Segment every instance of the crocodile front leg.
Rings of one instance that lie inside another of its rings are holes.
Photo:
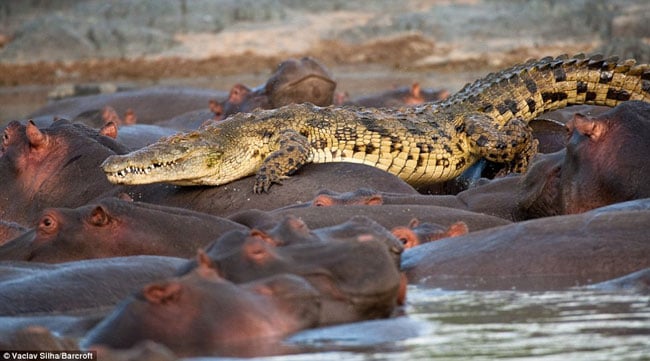
[[[281,180],[285,179],[305,164],[311,161],[311,154],[308,139],[292,129],[286,129],[280,134],[277,143],[279,148],[264,159],[263,164],[257,172],[255,185],[253,189],[254,193],[258,193],[267,192],[273,183],[281,184]]]
[[[483,113],[471,113],[465,116],[465,131],[468,137],[470,145],[479,156],[493,162],[502,163],[506,164],[506,172],[524,173],[527,169],[530,161],[537,152],[538,140],[533,138],[532,129],[523,121],[517,118],[512,119],[502,127],[497,129],[494,125],[496,123],[490,116]]]

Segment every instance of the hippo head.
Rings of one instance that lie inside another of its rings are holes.
[[[565,161],[562,167],[561,184],[561,196],[563,209],[566,214],[578,213],[610,204],[650,196],[650,164],[647,160],[647,155],[650,151],[650,103],[638,101],[628,101],[594,118],[576,114],[567,124],[569,135],[566,151]]]
[[[99,166],[106,157],[118,153],[125,153],[126,149],[111,139],[86,126],[61,119],[53,122],[48,128],[40,129],[31,121],[24,125],[16,121],[10,123],[4,130],[2,145],[0,152],[0,177],[3,183],[0,200],[0,218],[26,224],[31,222],[39,211],[50,206],[79,206],[114,187],[107,181]]]
[[[318,293],[304,280],[297,276],[281,275],[242,285],[236,285],[226,280],[214,269],[210,259],[200,250],[197,257],[197,267],[185,276],[149,284],[121,304],[107,317],[88,333],[82,343],[86,347],[94,345],[103,345],[118,349],[129,348],[144,340],[151,340],[165,345],[177,354],[182,356],[224,354],[237,345],[255,347],[255,340],[277,339],[290,333],[316,325],[320,304]]]

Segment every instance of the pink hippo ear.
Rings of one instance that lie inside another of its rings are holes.
[[[133,125],[137,123],[137,116],[134,110],[130,108],[125,112],[124,123],[126,125]]]
[[[590,118],[579,113],[576,113],[573,118],[567,123],[567,127],[570,131],[573,130],[578,132],[594,141],[599,140],[603,134],[605,130],[605,124],[602,122],[596,121]]]
[[[449,227],[445,233],[445,237],[452,237],[461,236],[467,234],[469,231],[468,227],[463,221],[459,221],[449,226]]]
[[[269,245],[275,247],[277,246],[281,243],[277,241],[267,233],[261,230],[257,229],[252,229],[249,234],[250,237],[253,237],[258,238],[262,240]]]
[[[402,244],[405,249],[412,248],[420,244],[420,242],[417,236],[413,231],[411,226],[408,227],[400,226],[392,228],[391,232]]]
[[[118,199],[129,202],[134,202],[133,198],[128,194],[124,192],[120,192],[117,196]]]
[[[248,237],[246,241],[243,246],[243,251],[246,258],[257,264],[263,264],[276,257],[272,251],[273,245],[271,245],[264,240],[258,237]]]
[[[382,205],[383,203],[383,197],[380,195],[373,195],[365,200],[365,204],[368,205]]]
[[[209,103],[209,109],[214,115],[214,119],[218,120],[222,118],[223,112],[223,105],[216,100],[210,98]]]
[[[420,222],[417,218],[413,218],[409,223],[408,227],[412,229],[417,228],[415,227],[419,226]]]
[[[164,305],[176,301],[180,296],[182,292],[182,287],[180,283],[173,281],[169,281],[171,282],[150,284],[146,286],[143,291],[143,295],[148,302],[153,304]]]
[[[235,84],[231,89],[229,95],[228,102],[229,102],[233,104],[241,104],[245,99],[251,91],[250,88],[249,88],[242,84]]]
[[[107,211],[100,204],[92,210],[88,219],[89,223],[95,226],[104,226],[110,222],[111,218]]]
[[[317,196],[312,200],[311,205],[314,207],[325,207],[332,206],[334,203],[331,197],[327,195],[322,195],[322,194]]]
[[[410,91],[411,95],[416,98],[420,98],[421,96],[420,94],[421,90],[420,86],[418,82],[414,82],[411,86]]]
[[[28,122],[26,129],[26,135],[30,144],[34,148],[38,148],[46,144],[47,140],[47,136],[41,132],[32,120],[30,119]]]
[[[108,121],[100,130],[99,133],[102,135],[109,137],[113,139],[116,139],[118,134],[118,128],[116,124],[112,121]]]
[[[219,268],[203,249],[199,248],[197,251],[196,262],[197,260],[197,266],[196,271],[200,275],[205,278],[214,280],[223,279],[223,275]]]

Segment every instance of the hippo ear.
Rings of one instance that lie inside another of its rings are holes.
[[[126,111],[124,119],[124,124],[129,125],[133,125],[137,123],[137,117],[134,110],[130,108]]]
[[[419,98],[420,96],[421,89],[419,84],[418,82],[414,82],[411,87],[410,92],[413,97]]]
[[[249,88],[242,84],[235,84],[231,89],[229,95],[228,102],[229,102],[233,104],[238,104],[242,103],[247,96],[251,91],[250,88]]]
[[[592,119],[579,113],[575,113],[574,118],[567,123],[568,130],[574,130],[587,137],[594,141],[598,141],[603,134],[605,129],[605,123],[598,121]]]
[[[392,229],[391,232],[402,244],[405,249],[414,247],[420,244],[419,240],[417,236],[410,227],[399,226]]]
[[[269,248],[267,243],[259,238],[255,237],[256,238],[250,238],[244,243],[243,250],[246,258],[258,264],[262,264],[275,257]]]
[[[262,240],[269,245],[275,247],[279,245],[279,242],[278,242],[267,233],[261,230],[257,229],[252,229],[249,234],[249,236],[261,239]]]
[[[29,142],[32,147],[37,148],[42,146],[46,144],[47,139],[46,135],[42,133],[31,119],[28,122],[26,129],[26,134]]]
[[[374,195],[366,199],[365,204],[368,205],[382,205],[383,203],[383,197],[380,195]]]
[[[315,207],[326,207],[331,206],[335,203],[334,202],[331,197],[327,195],[322,194],[317,196],[312,200],[312,201],[311,205]]]
[[[113,107],[106,105],[102,110],[102,121],[106,124],[112,122],[116,124],[120,124],[121,120]]]
[[[202,277],[207,278],[224,278],[219,268],[215,263],[203,249],[199,248],[197,251],[196,262],[197,260],[197,266],[196,270]]]
[[[463,221],[459,221],[449,226],[449,227],[445,233],[445,237],[452,237],[461,236],[466,234],[469,232],[468,227]]]
[[[180,296],[182,292],[182,287],[179,283],[171,281],[173,282],[150,284],[144,287],[143,294],[144,298],[150,303],[154,304],[163,305],[176,301]]]
[[[418,219],[417,218],[413,218],[409,223],[408,228],[412,229],[418,227],[420,223]]]
[[[99,133],[102,135],[115,139],[117,138],[118,130],[117,126],[113,121],[109,121],[100,129]]]
[[[223,105],[216,100],[212,99],[210,100],[209,101],[209,107],[210,111],[214,114],[214,119],[220,119],[223,114]]]
[[[123,192],[120,192],[117,196],[118,199],[129,202],[134,202],[133,198],[127,193]]]
[[[95,226],[104,226],[109,223],[111,219],[110,216],[103,206],[99,205],[92,210],[88,219],[89,223]]]
[[[4,148],[5,148],[9,146],[9,144],[11,137],[10,131],[6,128],[5,129],[3,133],[2,146]]]

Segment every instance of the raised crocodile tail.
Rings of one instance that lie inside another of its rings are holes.
[[[526,121],[531,120],[544,112],[576,104],[587,104],[613,106],[628,100],[640,100],[650,102],[650,64],[637,64],[633,59],[621,61],[616,57],[605,58],[601,55],[586,57],[583,53],[572,57],[562,55],[555,58],[547,57],[537,60],[533,60],[497,73],[493,73],[466,86],[440,105],[454,108],[460,106],[467,111],[480,111],[489,114],[500,124],[505,124],[510,118],[517,117]]]

